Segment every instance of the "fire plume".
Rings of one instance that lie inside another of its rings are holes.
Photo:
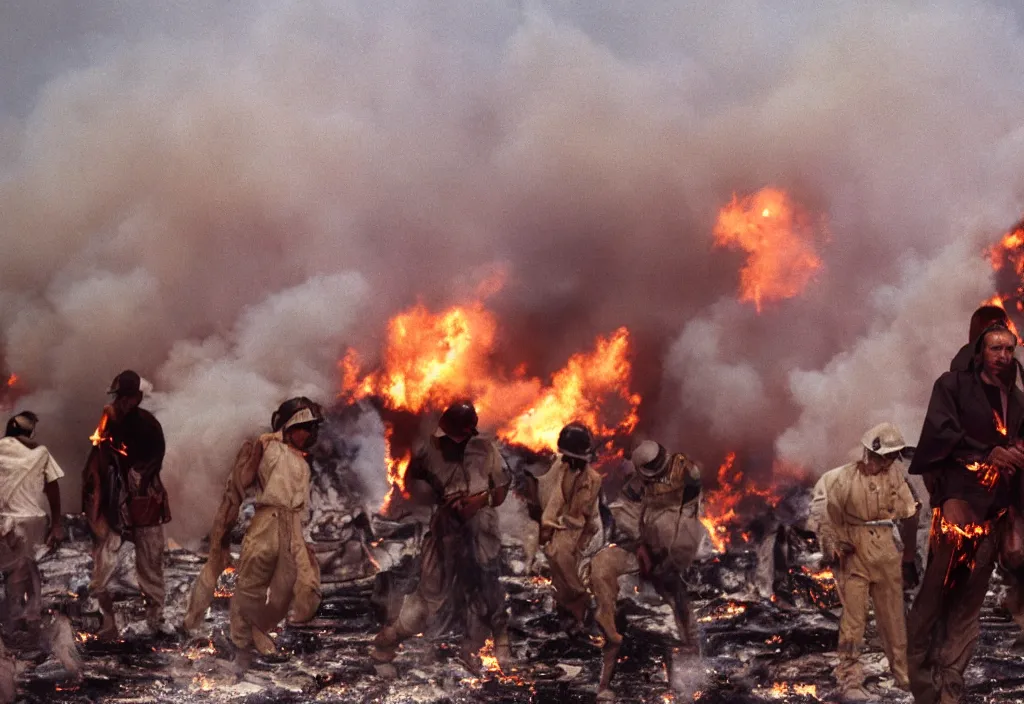
[[[757,311],[761,311],[763,303],[791,298],[801,293],[822,266],[822,262],[814,250],[815,229],[810,223],[810,218],[795,205],[784,191],[773,188],[764,188],[754,194],[740,198],[734,194],[731,202],[721,209],[713,231],[715,246],[744,250],[749,256],[740,273],[740,300],[753,303]]]
[[[755,486],[749,483],[745,485],[743,472],[735,469],[736,452],[729,452],[717,472],[718,487],[705,493],[703,508],[704,515],[700,519],[708,531],[711,542],[717,552],[724,553],[729,543],[730,524],[737,519],[737,507],[741,501],[750,497],[758,498],[773,506],[779,501],[772,490]]]
[[[440,411],[451,402],[463,398],[472,399],[480,415],[482,427],[496,429],[499,438],[539,452],[555,450],[558,433],[569,421],[585,422],[599,439],[605,440],[634,430],[641,398],[630,390],[631,369],[629,332],[625,327],[595,339],[593,349],[572,355],[563,368],[553,374],[549,384],[527,374],[523,363],[509,373],[495,366],[494,355],[498,327],[494,315],[478,302],[432,313],[421,303],[391,318],[380,368],[362,376],[358,354],[350,349],[339,363],[343,395],[354,401],[372,396],[379,398],[385,408],[416,413]],[[394,452],[389,431],[386,438],[388,444],[387,465],[388,479],[399,492],[404,491],[404,475],[410,459],[408,452]]]
[[[599,437],[630,433],[636,425],[640,396],[629,391],[628,383],[631,373],[629,358],[629,334],[627,328],[620,328],[609,338],[597,337],[593,353],[579,353],[571,357],[565,367],[553,376],[551,384],[530,407],[508,422],[499,432],[499,436],[509,442],[539,450],[555,448],[558,435],[563,426],[575,420],[584,423]],[[615,403],[621,410],[616,420],[605,422],[605,410]]]

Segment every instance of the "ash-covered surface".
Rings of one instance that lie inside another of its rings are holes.
[[[351,579],[351,563],[329,572],[317,620],[302,627],[286,627],[276,636],[281,656],[260,659],[241,682],[236,682],[230,667],[231,650],[226,636],[228,597],[216,598],[203,637],[188,641],[178,634],[152,635],[144,624],[141,603],[132,597],[131,569],[124,575],[118,613],[124,641],[107,644],[82,636],[83,680],[73,683],[55,660],[31,655],[21,663],[20,685],[23,701],[34,702],[439,702],[594,702],[600,666],[600,648],[596,638],[569,639],[561,629],[545,577],[510,574],[523,568],[521,548],[510,544],[507,553],[510,576],[504,579],[511,599],[513,651],[519,666],[511,673],[488,671],[475,678],[454,658],[457,637],[418,638],[406,643],[397,661],[399,679],[388,682],[377,676],[366,653],[379,624],[374,599],[374,576]],[[628,623],[615,684],[621,702],[699,701],[717,703],[781,701],[808,702],[832,700],[838,620],[834,587],[817,566],[812,537],[776,521],[725,555],[707,555],[693,568],[691,584],[705,645],[703,661],[673,660],[675,627],[669,610],[653,593],[626,579],[623,584],[622,616]],[[997,581],[984,610],[980,648],[969,671],[970,702],[1009,702],[1024,699],[1024,651],[1012,647],[1019,630],[995,605],[1000,588]],[[42,563],[47,604],[70,613],[77,631],[94,631],[99,621],[94,602],[73,595],[87,583],[91,561],[85,536],[78,530],[74,539]],[[167,617],[172,626],[180,623],[189,587],[204,558],[176,548],[166,553]],[[910,696],[894,689],[873,630],[866,659],[870,688],[893,704],[911,702]],[[379,533],[393,532],[373,550],[399,566],[413,551],[417,531],[378,524]],[[230,590],[230,576],[224,582],[224,594]]]

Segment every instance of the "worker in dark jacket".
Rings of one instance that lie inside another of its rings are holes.
[[[954,359],[954,369],[941,375],[935,384],[910,473],[922,475],[930,495],[933,517],[926,571],[908,619],[908,661],[911,686],[917,704],[954,704],[962,699],[964,673],[978,639],[980,611],[998,553],[1000,533],[1006,529],[1010,508],[1019,502],[1019,484],[1024,461],[1021,440],[1024,417],[1024,394],[1017,387],[1018,366],[1013,356],[1017,340],[1004,323],[997,321],[982,329],[973,342],[971,360]]]
[[[140,375],[127,369],[114,378],[109,391],[114,400],[103,409],[100,423],[92,438],[94,447],[87,463],[83,485],[83,504],[94,535],[94,564],[90,590],[97,598],[102,613],[101,638],[112,639],[118,635],[113,609],[113,598],[107,588],[117,566],[119,552],[124,539],[135,543],[138,584],[146,602],[146,619],[152,630],[162,629],[165,592],[163,576],[163,557],[165,542],[163,524],[170,520],[168,496],[160,478],[165,444],[161,425],[151,412],[138,407],[143,398]]]

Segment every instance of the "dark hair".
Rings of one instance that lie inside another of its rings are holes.
[[[5,435],[8,437],[27,437],[31,435],[39,419],[37,415],[30,411],[23,411],[9,419],[6,426]],[[26,428],[23,424],[18,424],[18,417],[28,419],[30,427]]]

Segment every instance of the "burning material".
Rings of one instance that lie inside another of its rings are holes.
[[[813,684],[807,684],[775,682],[767,693],[767,696],[773,699],[786,699],[791,696],[805,696],[817,699],[817,686]]]
[[[109,423],[109,416],[105,411],[102,415],[97,427],[89,438],[93,446],[98,447],[105,442],[112,450],[122,455],[127,455],[127,449],[123,443],[119,447],[115,447],[106,433],[107,427]]]
[[[747,252],[748,258],[740,273],[740,301],[754,303],[756,310],[761,311],[763,302],[788,299],[800,294],[823,264],[814,250],[815,228],[811,225],[809,217],[795,206],[784,191],[772,188],[765,188],[741,199],[734,195],[732,201],[720,210],[714,230],[715,246],[720,247],[738,248]]]
[[[746,605],[734,602],[729,602],[725,604],[717,607],[711,613],[699,618],[698,621],[705,623],[735,618],[745,613],[748,610]]]
[[[529,686],[529,683],[513,673],[507,674],[503,672],[494,653],[494,644],[493,639],[488,638],[477,654],[481,663],[481,677],[466,678],[461,681],[473,687],[479,687],[488,679],[492,679],[504,685],[521,686]]]
[[[570,358],[566,366],[554,375],[551,384],[531,406],[503,427],[498,435],[508,442],[523,445],[535,450],[550,450],[556,447],[558,434],[563,426],[575,420],[585,423],[599,439],[631,432],[638,422],[637,411],[641,400],[640,396],[629,391],[631,366],[628,360],[629,334],[625,328],[620,328],[609,338],[597,337],[593,354],[579,353]],[[619,408],[618,412],[613,414],[616,421],[605,422],[607,408],[616,402]]]
[[[975,552],[982,538],[990,532],[991,528],[990,524],[978,524],[970,523],[962,526],[949,522],[941,515],[940,511],[937,507],[933,512],[933,518],[931,527],[932,535],[941,535],[954,542],[954,551],[945,575],[944,581],[948,586],[952,586],[953,571],[960,566],[966,566],[968,570],[973,569],[975,562]]]
[[[607,337],[596,337],[592,351],[576,353],[546,386],[540,379],[527,376],[524,364],[509,373],[493,366],[497,321],[480,303],[454,307],[434,315],[421,304],[391,319],[381,369],[361,377],[359,356],[351,349],[341,361],[342,395],[354,401],[369,397],[379,398],[386,409],[416,413],[438,411],[459,398],[472,398],[485,427],[496,428],[500,439],[540,452],[554,450],[561,427],[574,420],[586,423],[603,442],[634,430],[641,398],[630,390],[631,371],[629,330],[622,327]],[[405,492],[404,477],[410,459],[408,451],[392,448],[392,431],[387,431],[387,473],[394,492]]]
[[[18,384],[19,378],[17,374],[13,373],[9,375],[5,385],[9,388],[13,387]]]
[[[183,654],[190,662],[194,662],[208,656],[214,656],[216,653],[216,649],[211,639],[202,644],[193,644],[188,646],[185,650]]]
[[[999,471],[996,466],[988,463],[978,462],[974,462],[966,465],[966,469],[971,472],[976,473],[979,484],[989,490],[993,489],[999,478]],[[955,531],[960,529],[953,524],[949,524]]]
[[[717,488],[706,492],[703,501],[703,515],[700,520],[708,531],[711,542],[717,552],[724,553],[729,545],[731,527],[738,517],[737,508],[742,500],[759,499],[774,508],[779,499],[771,490],[744,483],[744,473],[735,468],[736,452],[729,452],[717,472]]]
[[[210,691],[214,689],[215,684],[212,680],[201,673],[197,673],[192,680],[192,686],[202,691]]]
[[[233,586],[236,575],[234,566],[228,566],[218,578],[218,582],[214,592],[214,597],[229,598],[233,596]]]

